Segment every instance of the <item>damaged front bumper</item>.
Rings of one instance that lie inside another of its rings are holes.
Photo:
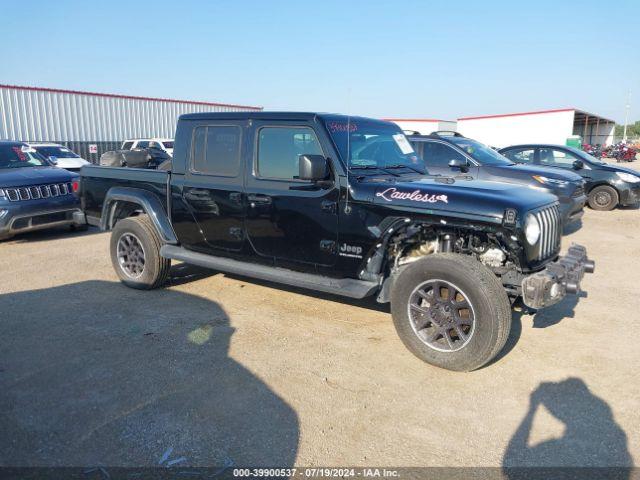
[[[595,264],[593,260],[588,259],[585,247],[573,243],[569,249],[566,256],[561,257],[556,261],[548,265],[544,270],[525,277],[522,281],[522,298],[525,305],[533,309],[543,308],[557,303],[568,294],[578,294],[580,290],[580,283],[585,273],[593,273],[595,269]]]

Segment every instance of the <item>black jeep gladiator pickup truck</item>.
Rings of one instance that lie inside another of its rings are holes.
[[[555,196],[510,184],[427,175],[422,163],[398,126],[393,123],[358,117],[309,113],[192,113],[179,118],[171,172],[88,166],[81,170],[80,196],[88,222],[111,232],[111,256],[114,269],[125,285],[145,290],[161,286],[167,278],[171,259],[227,272],[354,298],[376,295],[379,302],[390,302],[396,330],[408,349],[424,361],[451,370],[471,371],[489,362],[502,348],[511,329],[511,306],[520,301],[533,310],[559,302],[566,294],[577,294],[583,274],[595,268],[582,246],[571,246],[566,256],[560,258],[561,221]]]

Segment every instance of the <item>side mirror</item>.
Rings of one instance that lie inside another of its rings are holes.
[[[316,182],[327,179],[329,172],[328,159],[321,155],[304,154],[299,156],[299,180],[306,180]]]
[[[48,159],[53,165],[57,165],[58,161],[58,158],[55,156],[49,156]]]
[[[452,168],[456,168],[463,172],[469,171],[468,170],[468,163],[466,160],[458,159],[453,159],[449,161],[448,165]]]
[[[575,160],[573,163],[573,169],[576,170],[580,170],[584,168],[584,162],[581,160]]]

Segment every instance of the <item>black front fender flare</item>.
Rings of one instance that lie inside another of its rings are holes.
[[[121,187],[112,187],[107,193],[103,204],[100,228],[104,231],[109,230],[114,226],[114,216],[116,209],[117,203],[121,201],[139,205],[142,209],[150,218],[153,224],[159,233],[164,243],[171,244],[177,244],[178,242],[167,213],[164,207],[158,197],[149,191],[137,188]]]

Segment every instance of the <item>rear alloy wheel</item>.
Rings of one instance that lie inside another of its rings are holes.
[[[617,192],[614,188],[607,185],[601,185],[593,188],[589,194],[588,199],[589,206],[594,210],[605,211],[609,211],[616,207],[619,201],[619,197]]]
[[[152,289],[160,287],[168,278],[171,261],[160,256],[160,249],[162,245],[161,239],[156,229],[147,215],[142,216],[126,218],[117,222],[113,230],[110,243],[112,264],[118,276],[123,283],[130,287],[138,289]]]
[[[474,258],[456,254],[433,254],[411,263],[404,267],[393,281],[391,292],[391,311],[396,331],[407,348],[423,361],[442,368],[458,371],[470,371],[481,367],[493,359],[503,347],[509,334],[511,323],[511,308],[507,295],[498,277],[489,269]]]

